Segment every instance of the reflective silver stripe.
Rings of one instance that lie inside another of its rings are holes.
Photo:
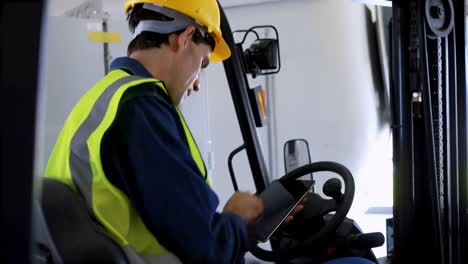
[[[130,264],[182,264],[182,263],[176,256],[172,254],[168,254],[156,256],[141,256],[130,246],[124,246],[123,249],[128,259]]]
[[[90,157],[89,150],[87,146],[87,141],[89,137],[99,126],[103,120],[108,109],[110,101],[119,88],[128,83],[145,78],[134,76],[126,76],[116,81],[106,88],[95,103],[90,113],[84,122],[83,122],[74,135],[71,141],[69,163],[71,176],[75,185],[86,200],[87,206],[92,210],[92,189],[93,175],[89,158]]]

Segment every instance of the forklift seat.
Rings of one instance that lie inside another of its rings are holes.
[[[129,262],[126,255],[120,246],[109,237],[103,227],[96,222],[90,214],[83,199],[67,185],[57,180],[48,178],[42,178],[42,190],[40,202],[40,208],[43,214],[48,231],[61,259],[65,263],[107,263],[128,264]]]

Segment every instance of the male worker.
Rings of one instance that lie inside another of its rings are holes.
[[[263,206],[261,201],[252,194],[236,192],[226,204],[222,213],[216,212],[219,200],[209,185],[209,179],[201,155],[178,107],[186,96],[199,89],[199,72],[211,62],[222,61],[230,56],[230,51],[222,36],[220,28],[220,11],[216,0],[129,0],[125,6],[128,23],[134,38],[128,46],[128,57],[118,58],[111,64],[111,72],[86,93],[76,105],[67,120],[50,157],[45,175],[65,182],[81,194],[98,221],[104,226],[111,237],[122,246],[132,263],[241,263],[249,245],[249,230],[262,214]]]

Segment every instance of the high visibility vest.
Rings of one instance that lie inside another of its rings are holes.
[[[122,246],[132,263],[179,263],[178,259],[164,248],[147,228],[124,192],[112,185],[109,181],[104,172],[101,159],[101,143],[104,135],[116,118],[120,103],[126,91],[131,88],[144,83],[154,83],[155,90],[162,89],[167,95],[167,91],[161,82],[153,78],[144,78],[130,75],[124,71],[118,69],[112,71],[82,97],[70,114],[62,130],[50,157],[45,173],[46,177],[54,178],[66,183],[82,195],[88,207],[93,213],[96,218],[106,229],[111,238]],[[210,184],[202,157],[179,108],[174,106],[177,112],[185,134],[191,154],[201,173],[205,177],[208,185]]]

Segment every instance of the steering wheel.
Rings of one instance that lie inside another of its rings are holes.
[[[335,199],[324,199],[318,194],[312,193],[308,196],[307,205],[304,209],[308,218],[318,217],[322,217],[330,212],[335,211],[335,213],[325,224],[321,229],[307,238],[298,246],[294,248],[280,249],[276,251],[271,251],[260,248],[257,244],[250,251],[253,255],[262,260],[269,261],[289,260],[300,256],[309,249],[313,248],[317,243],[326,239],[333,234],[344,220],[352,204],[355,191],[354,179],[351,173],[347,168],[340,164],[335,162],[316,162],[298,168],[290,172],[282,177],[283,180],[292,180],[297,179],[305,175],[316,172],[329,171],[340,175],[344,182],[345,186],[345,191],[343,195],[339,189],[338,193],[325,191],[325,194],[332,196]]]

